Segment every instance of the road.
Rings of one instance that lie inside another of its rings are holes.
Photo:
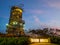
[[[33,43],[31,44],[29,45],[56,45],[58,44],[46,43]]]

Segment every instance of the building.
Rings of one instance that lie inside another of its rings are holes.
[[[23,9],[19,7],[15,6],[14,5],[11,9],[10,13],[10,17],[9,22],[7,25],[7,31],[6,29],[7,34],[16,35],[24,35],[24,25],[25,23],[23,19],[22,21],[22,17]]]

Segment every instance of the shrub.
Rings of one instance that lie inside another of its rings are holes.
[[[28,38],[24,37],[20,37],[22,38],[19,38],[17,43],[19,44],[17,45],[28,45],[29,43],[29,42]]]
[[[51,43],[53,43],[60,44],[60,37],[52,36],[51,39]]]
[[[0,37],[0,45],[28,45],[29,43],[29,39],[26,37],[17,37],[19,38],[13,37]]]

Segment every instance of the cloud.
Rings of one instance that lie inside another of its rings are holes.
[[[44,28],[48,26],[47,25],[41,21],[40,20],[37,16],[33,16],[35,23],[34,22],[35,26],[36,26],[40,28]]]
[[[46,4],[49,8],[50,7],[60,9],[60,0],[49,0],[51,1],[47,1]]]
[[[37,16],[33,16],[34,19],[36,23],[40,23],[40,21],[38,17]]]
[[[33,16],[33,17],[35,21],[34,25],[35,23],[35,27],[36,26],[44,28],[48,27],[49,28],[55,28],[60,29],[60,21],[55,19],[56,20],[53,19],[46,22],[44,22],[40,21],[40,20],[37,16]]]
[[[51,7],[58,8],[60,8],[60,2],[54,2],[50,3],[49,1],[48,5]]]
[[[37,28],[37,26],[41,27],[40,26],[45,27],[49,27],[53,28],[51,27],[56,28],[60,28],[60,19],[59,21],[60,17],[59,19],[60,14],[59,16],[60,12],[59,14],[60,10],[56,10],[59,9],[60,9],[60,1],[58,0],[43,0],[43,2],[42,3],[38,2],[38,4],[42,4],[37,6],[37,5],[35,6],[39,7],[39,9],[35,9],[36,7],[33,9],[30,8],[30,9],[25,10],[27,13],[33,16],[34,20],[32,25],[35,25]],[[40,17],[40,18],[38,18],[39,15]],[[40,1],[41,0],[39,0],[39,1]],[[44,3],[44,1],[45,1],[45,2]],[[50,9],[51,9],[51,10],[50,11]],[[40,19],[41,17],[41,20]],[[42,20],[42,18],[43,18],[43,19]],[[43,20],[44,19],[46,20]],[[58,20],[55,20],[56,19]],[[29,19],[29,21],[30,21],[30,20]],[[49,22],[48,23],[48,21],[49,21]],[[37,15],[38,15],[38,16],[37,16]]]
[[[42,10],[31,10],[31,13],[40,14],[44,13],[43,12]]]
[[[43,14],[45,12],[43,10],[33,9],[26,9],[26,13],[27,12],[31,14]]]

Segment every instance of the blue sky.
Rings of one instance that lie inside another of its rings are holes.
[[[18,5],[16,6],[20,6],[20,4],[24,4],[23,9],[24,9],[23,16],[23,20],[25,20],[25,29],[33,29],[47,27],[56,28],[60,28],[60,0],[0,0],[0,32],[5,32],[6,30],[6,25],[9,21],[10,11],[11,6]]]

